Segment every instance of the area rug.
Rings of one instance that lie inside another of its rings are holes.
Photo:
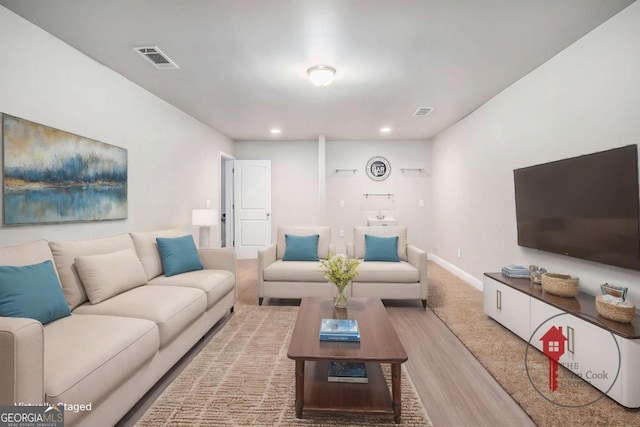
[[[525,353],[527,343],[484,314],[483,293],[473,287],[436,264],[429,262],[429,295],[428,304],[431,309],[462,342],[488,371],[539,426],[640,426],[640,411],[627,409],[606,397],[581,407],[573,407],[561,406],[546,399],[533,387],[532,382],[541,390],[548,381],[548,360],[539,352],[535,350],[527,352],[527,361],[525,365]],[[564,390],[558,389],[558,393],[566,393],[566,396],[554,396],[554,401],[569,403],[573,401],[590,402],[601,397],[601,393],[583,381],[576,380],[573,387]],[[575,378],[571,373],[560,370],[560,376]]]
[[[294,362],[287,358],[287,352],[297,313],[298,307],[264,306],[239,306],[231,318],[194,359],[167,388],[135,425],[142,427],[173,426],[306,426],[310,425],[329,426],[360,426],[383,425],[428,426],[432,424],[404,368],[402,372],[402,424],[393,424],[393,416],[323,414],[319,413],[305,414],[302,419],[295,418],[294,403],[295,399]],[[385,374],[390,385],[390,377],[388,368]]]

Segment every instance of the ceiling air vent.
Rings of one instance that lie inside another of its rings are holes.
[[[427,107],[421,107],[417,109],[413,115],[414,116],[425,116],[432,112],[434,109],[435,108]]]
[[[145,47],[138,47],[132,48],[136,51],[157,68],[160,69],[179,69],[178,65],[174,62],[156,46],[149,46]]]

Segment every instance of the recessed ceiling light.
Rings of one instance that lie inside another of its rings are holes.
[[[322,87],[326,86],[330,84],[336,72],[336,71],[333,67],[321,65],[317,65],[308,69],[307,72],[309,76],[310,80],[314,85]]]
[[[391,131],[392,129],[389,127],[382,127],[381,129],[380,127],[380,132],[385,133],[387,133]]]
[[[279,134],[281,133],[281,129],[275,128],[274,128],[270,130],[270,133],[273,134]]]

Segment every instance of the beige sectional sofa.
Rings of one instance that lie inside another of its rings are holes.
[[[358,268],[358,274],[352,282],[348,292],[349,296],[376,297],[383,299],[420,299],[425,309],[428,294],[427,277],[427,252],[407,243],[407,228],[402,226],[354,227],[354,242],[347,245],[347,257],[364,259],[366,250],[365,241],[365,234],[382,237],[398,236],[397,247],[399,262],[367,261],[361,263]],[[327,226],[312,226],[308,227],[279,227],[277,233],[277,242],[266,249],[258,252],[258,293],[260,306],[265,298],[300,298],[308,296],[329,296],[335,294],[335,287],[328,282],[318,261],[284,261],[283,256],[286,250],[285,234],[304,235],[319,234],[318,255],[319,259],[326,259],[329,252],[335,253],[335,246],[330,243],[331,229]]]
[[[64,403],[79,411],[65,410],[65,425],[106,426],[114,424],[208,331],[234,308],[236,297],[235,282],[236,260],[234,251],[226,249],[198,249],[198,255],[205,269],[165,277],[156,242],[157,237],[176,237],[186,234],[176,230],[125,234],[101,239],[60,242],[37,241],[14,247],[0,248],[0,265],[23,266],[50,260],[54,262],[71,315],[43,325],[36,320],[0,316],[0,405],[20,404]],[[121,281],[128,289],[120,292],[121,285]]]

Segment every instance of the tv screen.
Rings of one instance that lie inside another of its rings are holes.
[[[631,269],[640,270],[639,196],[637,146],[632,145],[615,149],[514,170],[517,228],[519,245],[587,260]]]

